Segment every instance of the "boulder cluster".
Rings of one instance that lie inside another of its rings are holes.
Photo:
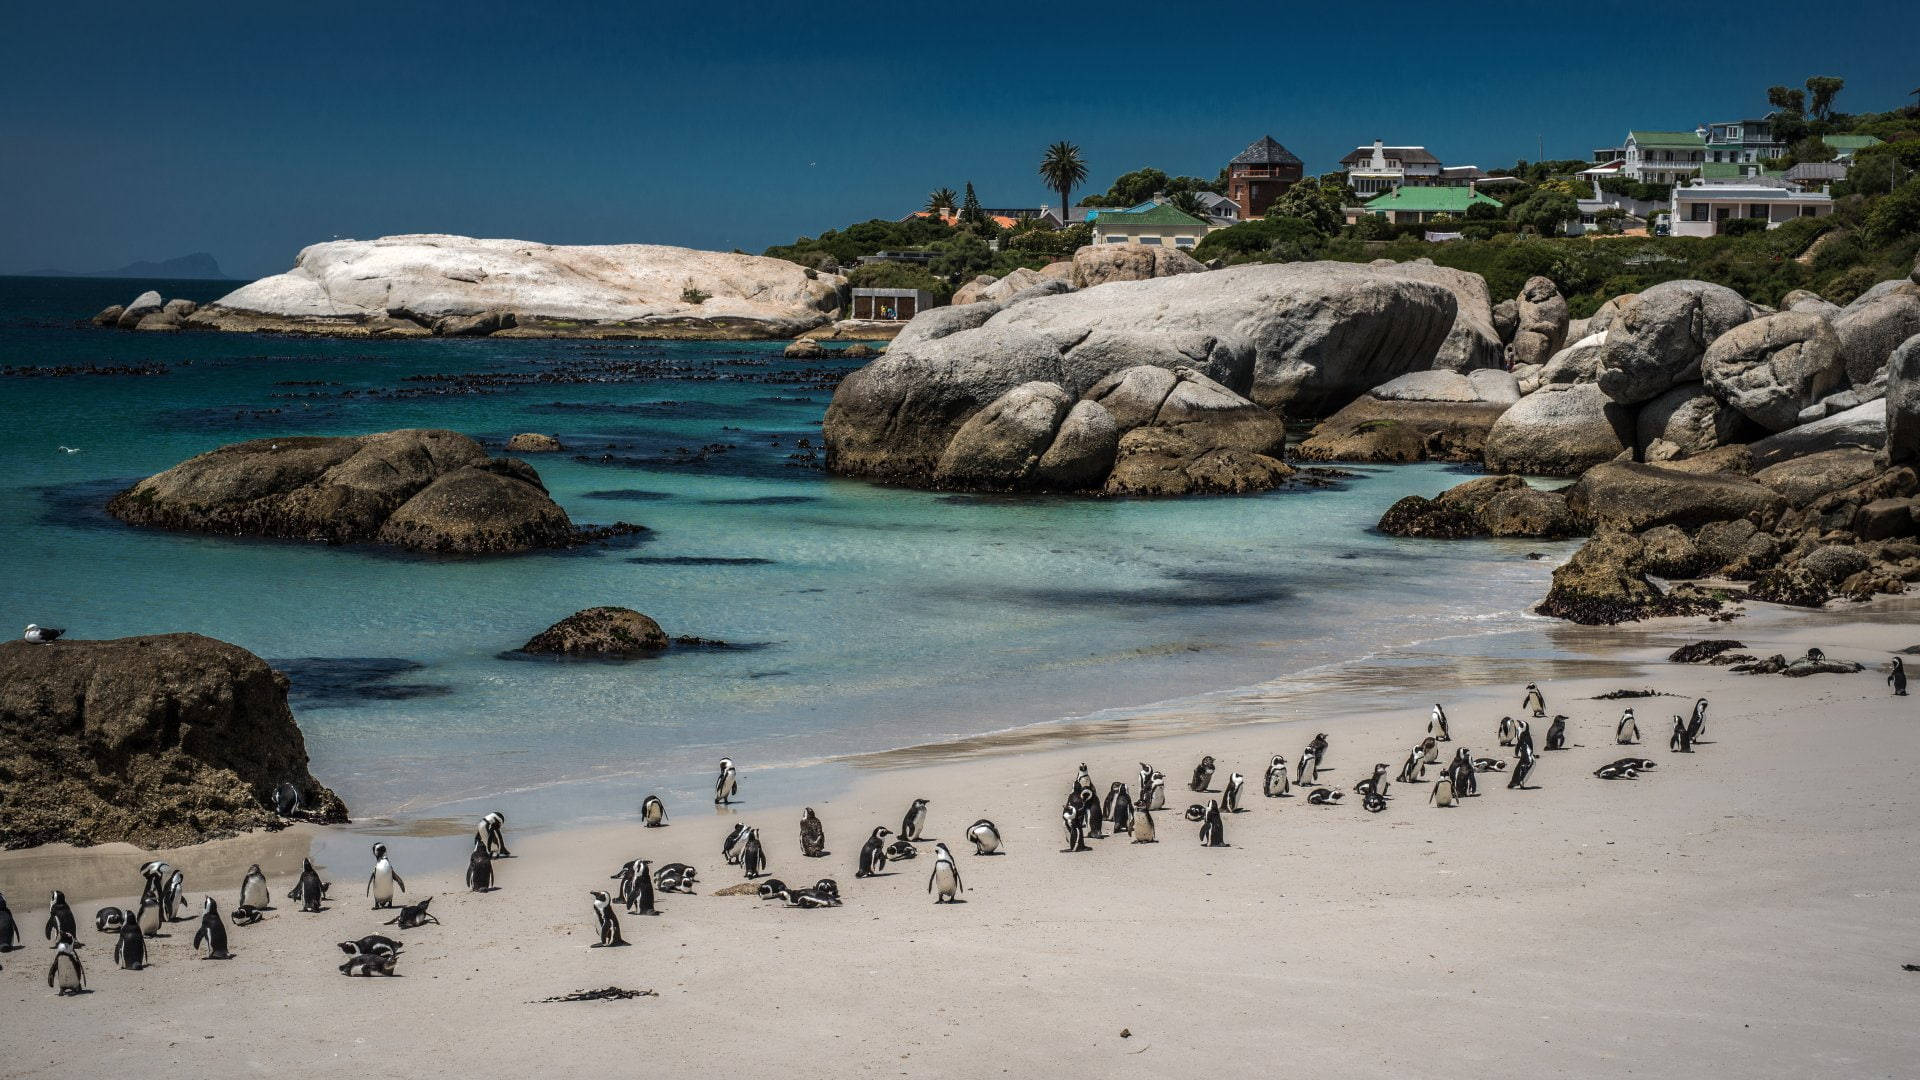
[[[96,327],[151,332],[172,332],[182,329],[186,321],[198,311],[198,305],[194,301],[183,299],[164,300],[157,291],[147,290],[125,305],[111,305],[93,316],[90,321]]]

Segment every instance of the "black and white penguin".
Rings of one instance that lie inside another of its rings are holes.
[[[918,850],[912,843],[897,838],[888,844],[885,853],[887,861],[908,861],[917,858]]]
[[[439,924],[439,920],[428,911],[433,897],[429,896],[414,904],[402,906],[394,919],[387,921],[386,925],[397,925],[400,930],[413,929],[428,923]]]
[[[662,892],[675,892],[692,893],[697,880],[697,872],[691,865],[675,862],[666,864],[655,873],[655,883]]]
[[[1536,718],[1544,718],[1546,714],[1546,706],[1543,695],[1535,683],[1530,683],[1526,686],[1521,709],[1530,711],[1532,716]]]
[[[1517,724],[1511,716],[1503,716],[1497,727],[1498,746],[1512,746],[1517,736]]]
[[[617,896],[625,906],[628,914],[657,915],[654,905],[654,889],[650,863],[647,859],[636,858],[624,864],[612,877],[618,884]]]
[[[1449,779],[1442,779],[1434,783],[1430,797],[1430,803],[1445,808],[1456,806],[1453,790],[1453,785]]]
[[[1134,808],[1132,799],[1124,782],[1114,781],[1110,786],[1103,812],[1108,821],[1111,832],[1115,834],[1124,833],[1131,835],[1133,828]]]
[[[1823,662],[1825,658],[1824,651],[1817,647],[1811,647],[1806,650],[1805,659],[1816,663]]]
[[[1442,742],[1451,741],[1449,721],[1441,704],[1436,703],[1431,714],[1428,735]]]
[[[1568,717],[1561,715],[1556,715],[1550,724],[1544,742],[1544,749],[1548,751],[1560,751],[1566,749],[1566,722]]]
[[[1377,763],[1373,770],[1372,775],[1356,783],[1353,789],[1355,793],[1363,795],[1376,794],[1385,797],[1389,783],[1385,777],[1390,766],[1385,763]]]
[[[729,806],[738,789],[738,783],[734,764],[730,758],[724,758],[720,760],[718,777],[716,778],[714,803]]]
[[[274,788],[272,795],[275,811],[280,817],[292,817],[302,812],[303,808],[301,794],[299,788],[291,782],[282,781]]]
[[[76,952],[76,943],[71,931],[60,935],[55,947],[56,951],[47,978],[48,987],[56,989],[59,996],[75,995],[86,992],[84,968]]]
[[[731,865],[738,865],[740,861],[740,851],[748,829],[745,824],[736,822],[723,842],[722,853],[725,863]]]
[[[258,863],[251,865],[244,877],[240,889],[238,907],[250,907],[260,910],[271,909],[271,900],[267,880]]]
[[[1894,696],[1906,696],[1906,678],[1903,662],[1900,657],[1896,656],[1891,659],[1891,669],[1886,681],[1888,685],[1892,687]]]
[[[1632,707],[1626,707],[1616,726],[1616,744],[1627,745],[1637,744],[1640,740],[1640,734]]]
[[[605,891],[595,890],[590,893],[597,923],[598,939],[590,948],[620,947],[628,945],[622,937],[619,923],[612,899]]]
[[[1526,781],[1538,759],[1529,740],[1519,746],[1511,777],[1507,786],[1509,789],[1528,790]]]
[[[1615,762],[1606,764],[1595,770],[1593,775],[1604,780],[1611,780],[1623,778],[1632,779],[1637,776],[1637,771]]]
[[[52,643],[65,633],[64,629],[45,627],[30,623],[25,628],[22,636],[25,641],[41,644]]]
[[[338,947],[348,956],[363,955],[381,955],[398,956],[403,948],[403,944],[395,939],[376,934],[364,936],[356,940],[336,943]]]
[[[146,883],[146,887],[152,891],[156,898],[164,903],[167,881],[173,870],[170,864],[162,860],[154,860],[143,864],[139,869],[139,873]]]
[[[1197,792],[1206,792],[1209,788],[1213,776],[1216,770],[1214,759],[1210,756],[1204,756],[1200,763],[1196,766],[1190,781],[1190,790]]]
[[[322,911],[321,903],[325,892],[325,887],[311,861],[307,859],[304,863],[302,872],[294,888],[289,894],[289,899],[301,900],[303,912],[313,913]]]
[[[1501,759],[1481,757],[1472,759],[1473,770],[1477,773],[1484,772],[1505,772],[1508,768],[1507,762]]]
[[[1312,805],[1331,805],[1339,803],[1344,797],[1344,792],[1323,788],[1314,788],[1307,796],[1308,803]]]
[[[377,974],[386,977],[394,977],[398,954],[376,953],[361,953],[351,956],[338,967],[341,973],[350,977],[370,977]]]
[[[764,900],[773,898],[777,895],[790,891],[788,885],[779,878],[770,878],[758,884],[756,891],[758,897]]]
[[[758,829],[748,829],[742,845],[740,864],[746,879],[750,881],[767,873],[767,858],[760,840]]]
[[[470,891],[481,893],[492,891],[495,887],[494,867],[492,858],[486,849],[484,842],[476,838],[470,857],[465,877],[466,884]]]
[[[50,892],[49,913],[44,932],[45,938],[50,941],[58,942],[62,935],[72,936],[76,934],[76,924],[75,917],[63,891],[55,889]]]
[[[1317,773],[1326,769],[1329,743],[1327,737],[1324,733],[1317,733],[1309,743],[1306,749],[1312,754],[1314,760],[1311,779],[1317,777]]]
[[[1066,853],[1076,853],[1090,850],[1086,843],[1085,815],[1079,803],[1071,798],[1063,805],[1062,818],[1066,835]]]
[[[13,916],[6,904],[3,896],[0,896],[0,954],[20,947],[20,932]]]
[[[1150,804],[1152,792],[1152,780],[1155,773],[1151,766],[1142,761],[1139,765],[1138,780],[1138,793],[1135,800],[1137,805],[1145,806]]]
[[[1535,745],[1529,722],[1522,720],[1517,722],[1517,729],[1514,744],[1516,756],[1523,754],[1530,757],[1535,755]]]
[[[1430,736],[1423,740],[1420,746],[1422,753],[1422,763],[1424,772],[1424,766],[1438,764],[1440,756],[1437,739]]]
[[[204,959],[232,959],[228,951],[225,925],[221,919],[216,901],[209,895],[203,900],[200,926],[194,937],[192,944],[195,949],[205,948],[208,952]]]
[[[927,889],[936,896],[936,904],[957,902],[957,897],[963,890],[960,874],[953,856],[944,843],[936,843],[934,862]]]
[[[1454,758],[1448,768],[1448,775],[1452,781],[1456,798],[1462,798],[1478,794],[1474,762],[1470,750],[1464,746],[1456,750]]]
[[[394,907],[395,890],[406,892],[404,881],[395,870],[389,857],[386,845],[378,842],[371,847],[375,861],[367,882],[366,893],[372,897],[374,910]],[[476,836],[476,846],[485,849],[485,843],[483,838]]]
[[[1670,738],[1670,751],[1682,753],[1693,753],[1694,740],[1691,729],[1686,720],[1676,714],[1673,718],[1673,726]]]
[[[236,926],[252,926],[265,918],[265,912],[261,909],[240,904],[229,912],[229,919]]]
[[[800,843],[804,857],[817,858],[827,855],[824,827],[813,808],[807,806],[800,824]]]
[[[1199,837],[1202,846],[1211,847],[1229,847],[1224,838],[1224,826],[1221,816],[1221,809],[1218,800],[1209,800],[1201,826]]]
[[[1083,790],[1095,790],[1095,784],[1091,777],[1087,764],[1083,762],[1079,764],[1071,790],[1076,793]]]
[[[140,907],[135,914],[135,922],[143,937],[152,938],[157,936],[163,924],[160,902],[151,891],[143,893]]]
[[[921,798],[915,800],[903,816],[902,828],[899,835],[902,840],[917,842],[923,840],[922,831],[928,815],[928,799]]]
[[[1089,838],[1106,838],[1105,821],[1101,811],[1101,802],[1096,792],[1090,788],[1082,788],[1075,791],[1072,798],[1083,818],[1083,826]]]
[[[1001,854],[1003,841],[1000,832],[991,820],[982,818],[968,828],[966,836],[975,845],[975,854],[981,856]]]
[[[1220,806],[1223,813],[1242,813],[1240,801],[1244,785],[1244,775],[1234,771],[1230,776],[1223,790]]]
[[[1658,763],[1650,759],[1629,757],[1616,760],[1614,764],[1630,768],[1638,772],[1645,772],[1654,770]]]
[[[1385,810],[1387,805],[1386,797],[1380,793],[1371,791],[1364,794],[1362,800],[1362,807],[1370,813],[1379,813]]]
[[[1205,820],[1207,808],[1205,804],[1195,803],[1189,805],[1184,812],[1184,816],[1189,822],[1199,823]]]
[[[841,900],[839,888],[836,881],[830,878],[825,878],[818,880],[809,891],[815,895],[829,900],[837,905]]]
[[[512,856],[505,843],[503,834],[505,819],[504,813],[496,810],[488,813],[482,817],[476,827],[476,836],[486,844],[490,856],[496,858],[506,858]]]
[[[1132,842],[1136,844],[1151,843],[1157,842],[1156,829],[1151,810],[1145,807],[1137,807],[1133,821]]]
[[[877,826],[863,846],[859,855],[856,877],[861,878],[871,877],[882,872],[886,864],[885,838],[892,834],[883,826]]]
[[[1136,809],[1161,810],[1166,807],[1166,779],[1163,773],[1156,770],[1151,775],[1149,783],[1148,795],[1145,799],[1136,801]]]
[[[1290,784],[1287,765],[1283,755],[1274,755],[1265,773],[1263,783],[1263,792],[1266,797],[1290,797]]]
[[[1303,751],[1297,762],[1296,773],[1296,782],[1303,785],[1317,782],[1319,767],[1317,756],[1311,747]]]
[[[129,921],[122,924],[117,933],[113,956],[116,966],[126,970],[143,970],[146,965],[146,954],[145,939],[136,922]]]
[[[132,920],[127,912],[116,906],[108,906],[97,910],[95,918],[96,931],[103,933],[117,934],[121,928]]]
[[[185,921],[184,909],[187,902],[183,871],[175,867],[168,876],[162,897],[163,914],[168,921]]]
[[[1708,699],[1701,698],[1696,700],[1688,725],[1691,739],[1696,742],[1700,741],[1706,730],[1706,717],[1708,706]]]
[[[1421,748],[1416,746],[1409,753],[1397,778],[1398,782],[1405,784],[1411,784],[1416,783],[1423,779],[1424,765],[1424,754]]]
[[[664,803],[657,794],[649,794],[642,802],[641,814],[644,826],[650,828],[665,827],[668,823],[666,811]]]

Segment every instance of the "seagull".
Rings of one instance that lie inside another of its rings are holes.
[[[81,452],[80,448],[70,447],[63,445],[61,445],[57,448],[64,453],[71,454]]]
[[[23,635],[24,640],[36,643],[51,643],[64,633],[63,629],[41,627],[35,624],[28,624]]]

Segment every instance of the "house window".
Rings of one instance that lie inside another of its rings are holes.
[[[1175,246],[1178,248],[1190,248],[1195,245],[1195,241],[1194,237],[1182,236],[1175,238]]]
[[[1114,243],[1124,243],[1127,238],[1123,236],[1110,234],[1103,237],[1103,242],[1111,244]]]
[[[1767,219],[1769,208],[1768,204],[1749,204],[1747,217],[1761,219]]]
[[[1705,222],[1709,220],[1709,206],[1705,203],[1692,203],[1690,207],[1689,219],[1698,222]]]
[[[1156,235],[1143,235],[1138,238],[1138,242],[1143,245],[1150,245],[1157,246],[1161,244],[1161,238]]]

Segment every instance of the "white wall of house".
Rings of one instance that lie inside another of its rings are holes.
[[[1714,236],[1725,222],[1739,218],[1756,218],[1767,221],[1770,230],[1797,218],[1826,216],[1833,211],[1832,199],[1825,194],[1800,192],[1778,187],[1737,187],[1730,184],[1676,188],[1672,194],[1670,224],[1672,234],[1678,236]]]

